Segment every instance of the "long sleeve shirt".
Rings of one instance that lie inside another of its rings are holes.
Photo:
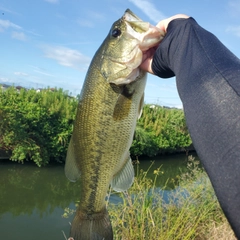
[[[182,101],[188,129],[198,155],[213,185],[216,195],[224,212],[236,235],[240,240],[240,60],[231,52],[211,33],[202,28],[192,17],[188,19],[176,19],[170,22],[168,26],[166,36],[160,44],[154,55],[152,66],[153,73],[162,78],[167,78],[175,76],[179,95]]]

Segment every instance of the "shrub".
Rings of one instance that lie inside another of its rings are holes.
[[[51,160],[58,161],[62,161],[65,157],[67,145],[71,135],[73,123],[77,106],[77,100],[68,96],[62,89],[56,89],[53,91],[49,89],[44,90],[38,93],[34,89],[29,90],[23,89],[23,88],[19,91],[12,87],[0,92],[0,147],[11,154],[11,160],[21,162],[25,160],[30,160],[35,162],[39,166],[45,165]]]

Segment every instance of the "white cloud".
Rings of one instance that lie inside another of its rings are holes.
[[[22,72],[14,72],[14,75],[21,76],[25,76],[23,77],[30,76],[26,73]]]
[[[44,54],[45,52],[45,57],[50,58],[55,60],[61,65],[68,67],[74,68],[83,71],[81,70],[86,70],[89,64],[91,59],[89,57],[85,56],[78,51],[76,50],[60,46],[44,46],[43,48]]]
[[[240,37],[240,26],[229,26],[226,30],[226,32],[228,32],[232,33],[237,36]]]
[[[153,22],[157,23],[161,20],[165,19],[167,17],[164,14],[157,10],[157,9],[150,1],[146,0],[130,0],[128,1],[132,3],[144,12]]]
[[[13,31],[11,37],[12,35],[12,38],[22,41],[26,41],[27,40],[26,36],[23,32],[19,32]]]
[[[12,14],[19,15],[19,14],[7,8],[0,6],[0,10],[3,14],[8,13]]]
[[[10,79],[5,77],[0,77],[0,83],[11,83],[14,82]]]
[[[17,30],[12,32],[12,38],[14,38],[22,41],[26,41],[27,39],[26,35],[22,32],[16,32],[19,31],[23,31],[27,33],[29,33],[35,36],[41,36],[33,31],[29,31],[24,29],[20,26],[11,22],[12,21],[6,20],[1,20],[0,18],[0,32],[3,32],[8,29]]]
[[[10,28],[18,29],[18,30],[22,29],[20,26],[15,24],[8,20],[1,20],[0,18],[0,29],[4,29],[2,30]]]
[[[44,75],[44,76],[55,77],[55,76],[46,72],[38,70],[34,70],[34,72]]]
[[[34,72],[45,76],[51,77],[55,77],[57,76],[48,73],[48,70],[45,69],[37,66],[29,65],[30,68],[33,69]]]

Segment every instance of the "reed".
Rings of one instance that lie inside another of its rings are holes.
[[[209,239],[214,240],[237,240],[222,211],[216,197],[210,181],[205,171],[200,166],[200,164],[191,155],[188,159],[188,171],[178,176],[178,180],[172,183],[176,185],[175,189],[169,192],[168,197],[164,196],[168,190],[156,188],[156,182],[164,173],[160,168],[154,169],[154,163],[150,164],[149,168],[145,171],[142,170],[138,161],[136,161],[137,175],[135,178],[133,186],[127,191],[122,193],[117,193],[110,190],[106,201],[114,233],[114,240],[173,240],[205,240]],[[109,201],[111,194],[117,194],[121,200],[119,204],[115,204]],[[74,209],[66,208],[63,217],[68,217],[74,213]],[[153,171],[154,177],[153,179],[147,176],[149,171]]]
[[[209,179],[204,170],[200,167],[198,162],[193,158],[189,156],[188,165],[188,172],[180,176],[175,190],[170,193],[167,199],[164,200],[163,193],[160,189],[156,188],[156,181],[163,173],[160,168],[153,170],[153,163],[146,172],[141,170],[137,164],[137,176],[132,187],[126,192],[118,194],[122,199],[122,203],[117,204],[108,203],[108,209],[114,232],[115,240],[132,240],[149,239],[169,240],[207,239],[236,239],[218,203]],[[148,171],[153,171],[155,178],[150,180],[147,176]]]

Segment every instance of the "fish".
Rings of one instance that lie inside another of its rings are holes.
[[[133,184],[134,178],[134,170],[129,150],[131,146],[137,121],[141,113],[144,102],[144,91],[146,83],[146,73],[139,67],[142,61],[143,56],[143,52],[157,45],[163,39],[164,35],[163,31],[142,20],[138,17],[128,8],[122,17],[113,24],[108,34],[103,42],[96,52],[89,66],[80,95],[72,135],[68,147],[65,168],[65,175],[69,180],[74,182],[80,179],[81,183],[80,194],[80,201],[73,220],[71,224],[69,239],[80,240],[113,240],[113,232],[105,201],[110,185],[113,190],[120,192],[126,190]]]

